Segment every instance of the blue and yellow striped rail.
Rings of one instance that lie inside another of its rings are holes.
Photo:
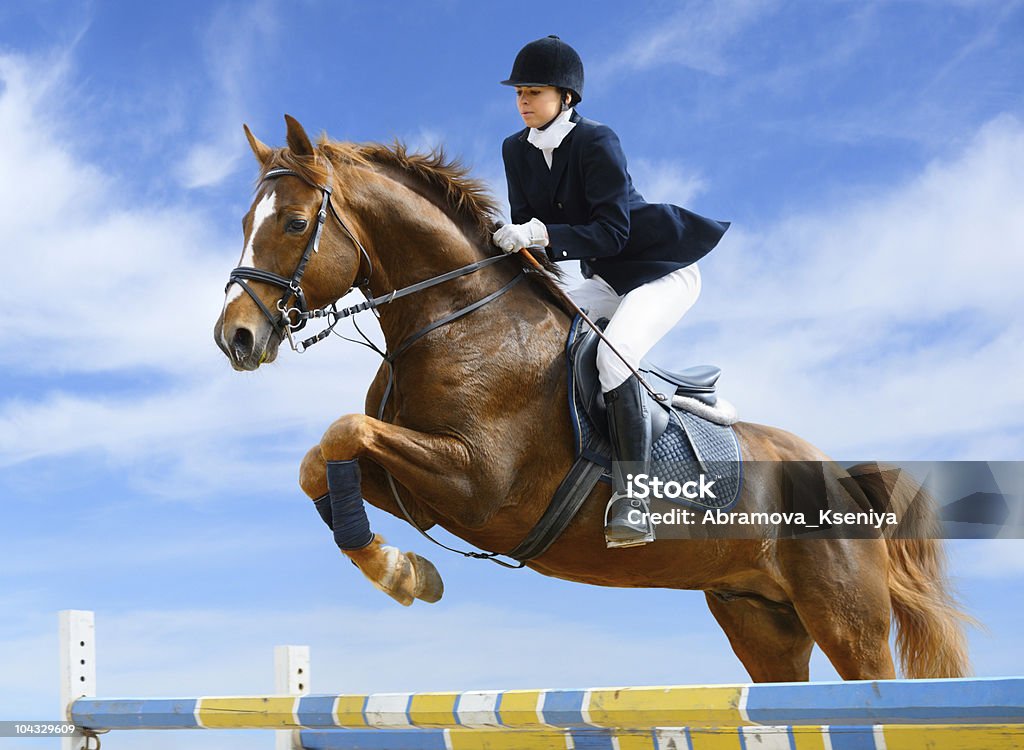
[[[924,748],[1024,748],[1024,678],[981,678],[977,679],[701,686],[406,693],[134,700],[82,698],[73,703],[72,717],[76,724],[96,730],[218,728],[301,729],[301,747],[322,749],[499,750],[546,748],[716,750],[848,750],[866,748],[885,750],[920,750]]]

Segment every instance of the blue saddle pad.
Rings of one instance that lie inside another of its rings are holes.
[[[704,472],[706,479],[715,481],[713,497],[663,497],[672,503],[704,509],[728,509],[736,503],[742,483],[742,459],[738,440],[732,427],[714,423],[688,412],[666,406],[651,399],[648,408],[662,410],[654,421],[664,427],[656,426],[651,458],[651,474],[664,482],[699,482],[699,475]],[[595,346],[586,347],[594,333],[578,315],[570,328],[566,346],[569,377],[569,410],[574,432],[576,457],[582,456],[606,468],[601,480],[610,482],[611,448],[605,437],[606,427],[595,423],[589,408],[600,396],[596,373]]]

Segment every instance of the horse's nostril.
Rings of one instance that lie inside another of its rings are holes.
[[[232,340],[232,351],[236,360],[240,362],[252,354],[254,346],[254,336],[251,331],[243,327],[236,330]]]

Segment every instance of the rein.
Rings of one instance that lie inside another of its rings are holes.
[[[490,257],[483,260],[474,262],[450,271],[376,297],[370,298],[356,305],[338,310],[336,302],[319,309],[301,313],[303,321],[315,318],[323,318],[329,320],[329,326],[315,335],[297,343],[289,336],[293,350],[302,353],[310,346],[322,340],[332,333],[333,329],[342,319],[370,309],[375,309],[380,306],[401,298],[459,277],[467,275],[502,260],[507,256],[503,255]],[[436,323],[411,336],[417,338],[424,333],[442,323]],[[443,322],[456,319],[454,317],[444,318]],[[521,278],[521,274],[513,280]]]
[[[329,336],[341,320],[367,310],[372,310],[401,298],[475,272],[512,256],[507,254],[489,257],[376,297],[370,297],[368,293],[373,266],[368,253],[334,207],[332,200],[333,166],[326,156],[327,179],[325,184],[313,183],[298,172],[284,168],[275,168],[264,174],[260,182],[283,176],[294,176],[322,192],[315,228],[290,279],[262,269],[240,265],[231,271],[225,292],[234,284],[238,284],[252,299],[279,336],[287,339],[293,351],[300,353]],[[317,252],[329,212],[360,251],[360,269],[365,261],[369,271],[349,288],[358,288],[367,298],[364,302],[339,310],[336,302],[314,310],[309,309],[301,281],[312,255]],[[496,291],[431,323],[404,339],[394,352],[384,352],[368,341],[365,345],[377,352],[388,366],[388,379],[382,399],[377,411],[377,419],[383,421],[383,415],[394,386],[396,375],[395,360],[419,339],[428,333],[472,312],[506,293],[525,277],[525,268]],[[408,522],[428,540],[445,549],[470,558],[487,559],[506,568],[522,568],[526,564],[521,561],[514,564],[498,559],[502,553],[465,551],[448,546],[435,539],[417,524],[401,499],[392,475],[384,470],[394,499]],[[282,288],[284,292],[276,305],[278,314],[274,315],[250,287],[249,281],[261,282]],[[301,341],[295,340],[293,333],[302,329],[310,319],[326,319],[329,325],[317,334]]]

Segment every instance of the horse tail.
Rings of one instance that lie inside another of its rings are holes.
[[[934,498],[911,476],[897,467],[866,463],[847,469],[875,509],[896,514],[898,525],[887,529],[886,538],[889,560],[889,589],[896,626],[896,646],[903,675],[909,678],[954,678],[969,675],[970,668],[964,624],[978,624],[961,610],[947,580],[945,555],[941,540],[941,528]]]

